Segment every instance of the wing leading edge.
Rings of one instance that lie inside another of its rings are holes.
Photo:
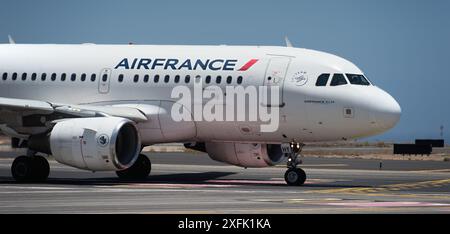
[[[60,119],[69,118],[78,118],[110,116],[126,118],[138,123],[147,121],[148,119],[144,113],[137,108],[122,106],[116,106],[112,105],[108,106],[80,105],[76,105],[53,103],[42,101],[26,99],[6,98],[0,97],[0,129],[2,133],[9,136],[18,137],[25,136],[14,131],[16,126],[21,126],[22,124],[19,119],[26,116],[42,116],[53,115],[64,116]]]

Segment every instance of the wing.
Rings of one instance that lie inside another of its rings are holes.
[[[46,102],[40,101],[30,100],[24,99],[4,98],[0,97],[0,111],[6,111],[27,112],[32,112],[34,111],[46,114],[52,113],[54,110],[51,104]]]
[[[25,99],[5,98],[0,98],[0,129],[2,133],[9,136],[23,138],[30,134],[48,129],[54,121],[67,118],[82,118],[89,117],[112,116],[126,118],[138,122],[143,122],[148,120],[145,114],[136,108],[124,106],[116,106],[112,105],[108,106],[80,105],[76,105],[53,103],[41,101]]]

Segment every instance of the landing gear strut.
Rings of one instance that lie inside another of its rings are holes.
[[[299,186],[303,185],[306,180],[306,174],[302,169],[297,167],[297,165],[302,163],[301,159],[299,157],[301,152],[304,145],[304,144],[296,142],[290,142],[292,143],[288,143],[282,144],[282,150],[286,157],[288,157],[287,163],[287,167],[288,169],[285,174],[285,180],[288,185],[293,186]]]
[[[33,151],[26,156],[20,156],[15,159],[11,167],[11,172],[14,179],[19,182],[41,182],[46,181],[49,175],[50,169],[47,159],[41,156],[37,156]]]
[[[134,164],[129,168],[124,170],[118,171],[116,171],[117,176],[121,179],[130,180],[142,180],[147,178],[150,173],[151,169],[151,162],[146,155],[142,154],[141,153],[138,157],[138,158]]]

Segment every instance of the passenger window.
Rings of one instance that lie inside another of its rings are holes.
[[[61,75],[61,81],[65,81],[66,79],[66,74],[64,73],[62,74]]]
[[[56,79],[56,73],[52,73],[51,78],[52,81],[55,81]]]
[[[180,79],[180,76],[178,75],[176,75],[174,79],[175,84],[176,83],[179,83]]]
[[[136,84],[139,80],[139,75],[136,74],[134,77],[134,81]]]
[[[201,77],[202,76],[198,75],[196,76],[195,77],[194,83],[195,82],[196,83],[200,83],[201,81]]]
[[[36,73],[32,73],[31,80],[34,81],[36,80],[37,76],[37,74]]]
[[[102,77],[102,81],[105,82],[108,80],[108,75],[107,74],[103,74]]]
[[[207,75],[209,76],[206,76],[205,81],[206,84],[209,84],[211,81],[211,76]]]
[[[227,79],[226,83],[227,81],[227,84],[231,84],[232,82],[232,76],[228,76]]]
[[[80,78],[80,79],[83,83],[86,79],[86,75],[87,74],[83,73]]]
[[[27,77],[27,73],[23,73],[22,76],[22,80],[25,81]]]
[[[6,73],[3,73],[2,78],[3,80],[7,80],[8,73],[4,72]]]
[[[41,76],[41,80],[44,81],[46,80],[46,75],[47,77],[46,73],[42,73]]]
[[[350,83],[354,85],[360,85],[369,86],[370,84],[366,78],[362,75],[352,74],[346,74],[347,77]]]
[[[222,77],[221,76],[217,76],[216,81],[217,84],[220,84],[222,79]]]
[[[330,85],[333,86],[337,86],[344,85],[348,84],[343,74],[334,74],[334,76],[333,77]]]
[[[190,81],[190,77],[191,76],[187,75],[185,77],[185,83],[189,83]]]
[[[330,75],[331,74],[321,74],[318,78],[316,82],[316,86],[326,86],[328,82]]]
[[[237,84],[241,84],[243,80],[243,77],[241,76],[240,75],[237,79]]]
[[[160,76],[159,75],[155,75],[154,78],[154,82],[156,83],[160,82],[159,81]]]
[[[147,83],[148,83],[149,79],[149,75],[145,75],[144,78],[144,82]]]
[[[120,83],[123,82],[124,75],[122,74],[121,73],[118,77],[118,80]]]
[[[76,79],[76,75],[77,74],[73,73],[71,75],[71,81],[75,81]]]
[[[96,79],[96,74],[92,74],[91,76],[91,80],[93,83]]]
[[[168,76],[167,74],[164,79],[164,82],[167,83],[169,82],[170,78],[169,74]]]

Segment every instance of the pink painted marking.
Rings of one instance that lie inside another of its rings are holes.
[[[210,183],[229,184],[227,183],[242,184],[259,184],[278,185],[283,185],[287,183],[282,179],[276,180],[272,179],[270,180],[208,180],[204,182]],[[305,184],[314,184],[322,182],[326,182],[330,180],[312,179],[310,179],[306,181]]]
[[[229,183],[246,184],[285,184],[285,182],[283,181],[279,181],[257,180],[209,180],[205,182],[212,183],[216,183],[225,184]]]
[[[235,187],[237,186],[231,185],[223,185],[203,184],[162,184],[164,183],[157,184],[151,183],[153,184],[137,184],[127,185],[127,187],[138,188],[220,188]]]

